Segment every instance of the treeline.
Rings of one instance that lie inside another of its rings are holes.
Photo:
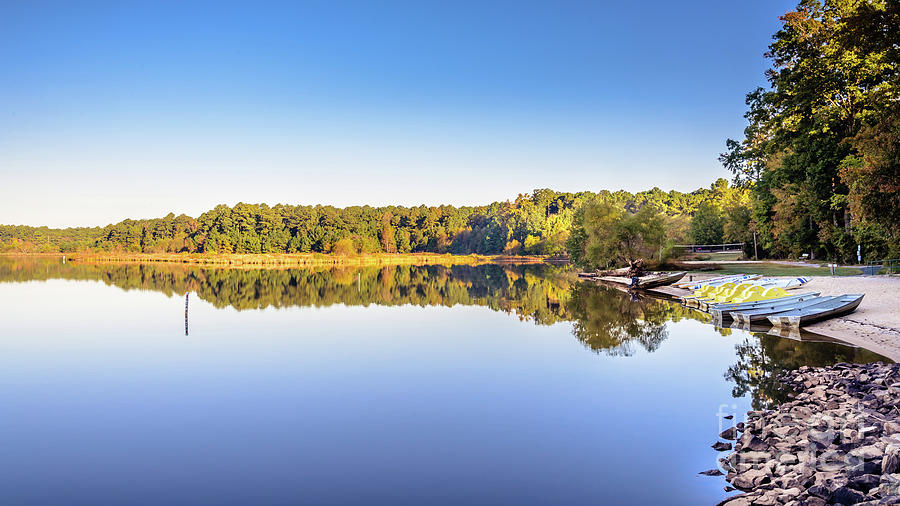
[[[751,190],[750,223],[758,232],[759,246],[768,255],[787,258],[806,253],[816,258],[855,262],[858,244],[866,261],[900,256],[900,105],[900,2],[879,0],[805,0],[781,18],[783,27],[776,33],[766,55],[772,64],[767,73],[769,87],[754,90],[746,96],[748,125],[742,140],[729,140],[720,161],[734,173],[736,183]]]
[[[22,226],[0,226],[0,252],[132,252],[153,253],[176,252],[211,253],[304,253],[311,252],[345,254],[386,252],[390,253],[427,252],[463,254],[512,254],[564,255],[579,211],[586,202],[604,202],[627,214],[651,207],[666,222],[668,238],[689,243],[696,237],[714,243],[737,236],[719,226],[709,233],[692,229],[692,218],[696,213],[720,215],[740,201],[740,190],[729,188],[726,181],[720,180],[709,188],[687,193],[675,191],[664,192],[657,188],[638,193],[601,191],[571,193],[542,189],[518,196],[515,200],[474,207],[426,206],[351,207],[238,204],[233,207],[221,205],[195,218],[171,214],[159,219],[127,220],[105,227],[56,229]]]

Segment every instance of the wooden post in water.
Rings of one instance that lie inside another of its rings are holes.
[[[189,292],[186,292],[185,299],[185,314],[184,312],[185,320],[185,336],[188,336],[188,310],[189,296]]]

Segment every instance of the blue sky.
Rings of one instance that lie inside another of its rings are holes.
[[[716,160],[726,138],[742,135],[745,92],[764,83],[765,50],[782,14],[795,4],[787,1],[729,2],[388,2],[13,2],[0,0],[0,224],[103,225],[126,218],[157,217],[171,211],[196,215],[218,203],[255,202],[303,204],[482,204],[545,187],[568,191],[659,188],[689,191],[727,175]]]

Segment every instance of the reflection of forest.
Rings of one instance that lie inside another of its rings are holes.
[[[695,319],[703,316],[699,312],[686,308],[679,303],[650,298],[641,298],[635,301],[628,295],[612,288],[590,284],[579,284],[573,288],[570,297],[570,317],[574,322],[573,334],[588,348],[597,352],[603,351],[611,355],[633,355],[636,344],[648,351],[655,351],[668,335],[665,322],[688,318]]]
[[[737,362],[731,366],[725,374],[727,380],[734,382],[733,395],[738,398],[750,392],[754,409],[766,409],[787,399],[786,392],[780,389],[777,377],[781,372],[798,368],[805,365],[813,367],[832,365],[840,362],[865,363],[876,361],[890,361],[884,357],[864,349],[850,347],[835,343],[804,342],[756,332],[755,339],[751,338],[736,346]]]
[[[95,280],[124,289],[155,290],[171,296],[193,291],[197,297],[218,307],[232,307],[240,310],[273,307],[348,305],[477,305],[508,313],[539,324],[573,321],[573,335],[590,350],[613,355],[630,355],[640,348],[653,352],[668,337],[667,322],[686,318],[703,319],[706,315],[672,302],[649,298],[634,300],[627,294],[604,286],[577,282],[565,268],[549,265],[407,266],[303,269],[230,269],[166,263],[153,264],[63,263],[60,259],[32,257],[0,257],[0,282],[58,279]],[[802,365],[822,365],[843,361],[866,361],[881,358],[864,351],[833,344],[801,342],[760,334],[737,347],[738,362],[730,368],[726,376],[735,383],[735,395],[742,395],[752,390],[756,404],[762,405],[778,397],[774,377],[778,371]]]
[[[565,268],[548,265],[409,266],[328,268],[310,269],[230,269],[166,263],[153,264],[63,263],[57,259],[26,257],[0,257],[0,282],[56,279],[95,280],[127,290],[134,289],[159,291],[171,296],[190,292],[217,307],[232,307],[240,310],[273,307],[348,305],[477,305],[514,314],[542,325],[568,319],[565,300],[575,282]]]
[[[575,336],[591,350],[630,355],[636,343],[652,352],[666,336],[665,321],[698,314],[672,303],[650,299],[633,302],[627,295],[606,287],[577,283],[566,268],[549,265],[405,266],[304,269],[228,269],[164,263],[157,264],[63,263],[58,259],[28,257],[22,258],[0,257],[0,281],[22,281],[52,279],[96,280],[124,289],[156,290],[171,295],[191,292],[217,307],[233,307],[239,310],[271,307],[347,305],[478,305],[513,314],[541,325],[562,321],[575,321]]]

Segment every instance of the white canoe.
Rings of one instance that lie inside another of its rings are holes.
[[[773,326],[782,327],[795,327],[851,313],[857,309],[865,294],[845,294],[834,298],[834,299],[820,304],[777,314],[767,317]]]

